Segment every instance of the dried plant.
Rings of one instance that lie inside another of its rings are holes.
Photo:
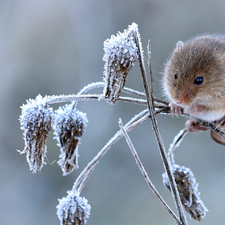
[[[59,162],[57,163],[61,166],[63,173],[63,175],[66,175],[70,173],[78,168],[78,146],[80,142],[80,140],[84,132],[84,127],[86,126],[87,120],[86,114],[74,109],[74,104],[70,104],[62,108],[60,107],[57,111],[56,109],[55,116],[54,133],[61,151],[60,158]]]
[[[117,101],[121,101],[136,104],[145,105],[147,108],[131,119],[128,123],[123,126],[122,121],[119,120],[120,129],[108,142],[88,164],[79,175],[67,197],[60,199],[57,208],[57,214],[62,225],[70,224],[85,225],[90,214],[90,206],[85,198],[80,197],[81,192],[93,171],[106,153],[117,141],[123,137],[125,138],[138,166],[148,185],[175,223],[181,225],[187,225],[187,220],[183,209],[195,220],[200,221],[205,217],[207,210],[199,196],[198,187],[193,172],[188,168],[176,165],[173,157],[175,148],[180,144],[187,132],[186,129],[180,131],[172,143],[167,153],[157,124],[156,115],[161,113],[171,115],[169,103],[160,99],[154,97],[153,90],[153,82],[151,66],[151,50],[149,41],[147,49],[149,74],[149,79],[146,75],[142,45],[137,24],[133,23],[123,33],[119,33],[104,42],[104,48],[105,54],[103,58],[105,62],[104,73],[104,82],[98,82],[87,85],[75,95],[46,96],[44,98],[39,95],[36,99],[27,101],[27,104],[22,106],[22,114],[20,117],[21,128],[24,132],[25,148],[21,153],[27,153],[27,160],[32,171],[35,172],[42,169],[46,155],[46,141],[49,133],[54,127],[54,133],[61,151],[58,163],[61,167],[65,176],[78,168],[78,146],[85,127],[87,123],[86,114],[76,110],[78,101],[89,100],[106,100],[109,104],[113,104]],[[154,186],[142,164],[128,134],[128,132],[149,119],[151,119],[156,140],[165,170],[163,177],[163,183],[171,192],[178,212],[178,216],[174,213]],[[140,72],[145,93],[124,87],[128,74],[137,58],[139,62]],[[221,139],[225,138],[225,132],[216,127],[216,123],[210,123],[194,118],[201,127],[210,129]],[[72,103],[53,112],[49,105],[60,102],[70,102]],[[103,94],[86,94],[90,89],[103,88]],[[125,97],[121,96],[122,91],[137,96],[137,98]],[[182,114],[188,117],[190,115]]]
[[[29,164],[30,168],[34,174],[38,170],[40,171],[45,163],[44,160],[46,153],[47,146],[46,145],[47,138],[52,128],[52,125],[54,121],[54,114],[52,109],[48,107],[45,101],[46,99],[38,95],[35,100],[28,100],[26,105],[22,105],[22,113],[20,117],[21,128],[24,132],[25,149],[19,153],[27,153],[27,160]]]
[[[66,225],[85,225],[90,214],[90,210],[91,208],[86,199],[79,196],[79,192],[69,191],[68,190],[68,195],[59,200],[59,203],[57,207],[57,214],[60,220],[61,224]]]

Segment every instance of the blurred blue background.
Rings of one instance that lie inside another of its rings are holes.
[[[25,155],[20,155],[16,150],[23,150],[24,144],[18,118],[21,112],[20,107],[28,98],[34,98],[39,94],[43,95],[73,94],[89,83],[102,80],[104,64],[102,60],[103,53],[103,42],[113,34],[124,30],[133,22],[138,23],[144,50],[146,49],[148,39],[151,38],[152,50],[152,62],[154,77],[154,92],[157,97],[163,98],[161,85],[163,66],[167,58],[179,40],[186,40],[195,35],[205,33],[225,33],[225,1],[200,0],[140,1],[96,0],[70,1],[47,0],[43,1],[8,1],[0,0],[0,74],[1,78],[0,87],[0,172],[0,224],[34,225],[45,224],[51,225],[59,223],[56,213],[56,206],[59,198],[66,196],[66,191],[70,189],[80,172],[114,134],[118,129],[118,118],[122,118],[124,124],[145,107],[120,102],[112,106],[103,101],[80,102],[77,109],[87,113],[89,121],[79,149],[79,169],[66,177],[62,176],[61,170],[57,163],[49,164],[58,158],[60,152],[51,133],[48,139],[48,161],[40,173],[32,174],[26,161]],[[121,224],[125,225],[144,224],[171,225],[175,224],[149,189],[135,163],[135,162],[123,138],[107,153],[92,175],[81,194],[87,198],[92,208],[90,217],[87,224],[97,225],[108,225]],[[225,182],[225,148],[212,141],[208,131],[197,135],[188,134],[175,154],[176,163],[191,168],[199,185],[199,191],[204,202],[209,211],[201,224],[224,224],[225,202],[224,188]],[[162,184],[163,167],[149,120],[131,132],[130,136],[151,179],[162,195],[174,210],[174,205],[171,195]],[[161,115],[157,117],[159,126],[166,148],[168,148],[174,137],[184,126],[185,119]],[[126,86],[143,91],[137,62],[129,75]],[[188,215],[189,224],[197,224],[197,221],[190,220]],[[60,104],[55,104],[54,109],[58,108]],[[145,51],[145,61],[147,66],[146,55]]]

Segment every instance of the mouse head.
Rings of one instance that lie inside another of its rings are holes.
[[[185,108],[193,104],[208,106],[209,102],[215,103],[215,98],[220,101],[222,93],[225,97],[225,41],[221,41],[222,39],[210,36],[201,36],[184,43],[179,41],[176,46],[176,47],[167,63],[165,67],[163,85],[166,93],[170,100],[179,105]]]

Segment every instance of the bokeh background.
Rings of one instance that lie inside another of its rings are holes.
[[[44,95],[71,94],[76,93],[85,85],[89,83],[102,80],[104,63],[102,59],[103,53],[103,42],[113,34],[124,30],[133,22],[138,23],[144,49],[145,51],[149,37],[152,44],[152,62],[154,77],[154,91],[156,96],[163,98],[161,85],[163,66],[168,56],[172,51],[177,41],[186,40],[195,35],[205,33],[225,33],[225,1],[211,0],[175,0],[135,1],[101,0],[65,1],[54,0],[36,1],[21,1],[0,0],[0,8],[0,118],[0,224],[4,225],[15,224],[20,225],[59,224],[55,208],[58,203],[58,198],[66,197],[66,191],[70,189],[80,172],[114,134],[118,129],[118,118],[122,118],[125,123],[145,107],[120,102],[112,106],[103,101],[82,102],[78,104],[79,110],[86,112],[89,120],[82,143],[79,147],[79,169],[66,177],[62,175],[61,169],[56,162],[51,164],[55,159],[57,162],[60,151],[51,133],[48,139],[48,161],[40,173],[32,174],[26,161],[25,155],[20,155],[16,149],[23,150],[24,144],[18,118],[21,112],[20,107],[28,98],[34,98],[39,94]],[[149,189],[135,163],[126,142],[122,139],[107,153],[92,175],[81,194],[87,198],[92,208],[88,224],[97,225],[108,225],[121,224],[125,225],[144,224],[170,225],[175,224]],[[199,185],[199,189],[202,198],[209,211],[201,224],[224,224],[225,202],[224,186],[225,182],[225,147],[213,142],[208,131],[197,135],[188,134],[176,152],[176,163],[191,168]],[[171,195],[162,184],[163,167],[149,120],[130,132],[130,136],[150,177],[157,188],[174,210],[174,205]],[[184,126],[185,119],[159,115],[157,119],[166,148],[168,148],[173,138]],[[126,86],[143,91],[137,62],[129,75]],[[188,217],[189,224],[198,224]],[[60,104],[55,104],[52,108],[57,109]]]

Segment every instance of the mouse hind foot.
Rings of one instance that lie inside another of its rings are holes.
[[[188,131],[194,133],[198,133],[200,131],[204,131],[209,129],[200,125],[202,124],[199,124],[201,123],[194,121],[196,120],[188,120],[187,122],[186,120],[185,126],[187,130]]]

